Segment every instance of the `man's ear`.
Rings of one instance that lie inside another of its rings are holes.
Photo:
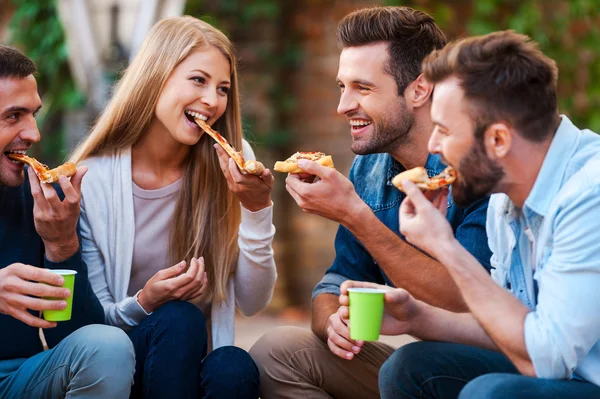
[[[511,149],[513,138],[513,133],[509,125],[499,122],[491,125],[487,128],[484,134],[484,144],[487,155],[493,160],[501,159],[507,156]]]
[[[425,79],[421,73],[414,81],[410,83],[406,90],[404,95],[407,102],[413,108],[419,108],[423,106],[431,99],[434,85]]]

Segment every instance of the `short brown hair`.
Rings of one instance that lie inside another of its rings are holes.
[[[443,47],[446,43],[446,38],[431,16],[423,12],[407,7],[387,6],[389,7],[373,7],[357,10],[345,16],[338,25],[338,41],[341,47],[353,47],[382,42],[388,42],[389,63],[385,67],[385,71],[394,77],[399,95],[403,94],[407,86],[421,74],[421,65],[424,58],[432,51]]]
[[[0,44],[0,79],[13,77],[20,78],[24,78],[36,72],[36,67],[34,62],[17,49]]]
[[[556,91],[558,75],[558,69],[555,62],[543,54],[536,43],[527,36],[510,31],[500,31],[481,36],[462,39],[448,44],[445,48],[435,51],[427,57],[423,63],[424,77],[432,83],[438,83],[452,76],[457,77],[467,99],[471,102],[471,113],[478,127],[486,126],[499,121],[504,121],[510,124],[527,140],[541,142],[554,132],[555,125],[558,119]],[[481,135],[486,129],[476,129]]]

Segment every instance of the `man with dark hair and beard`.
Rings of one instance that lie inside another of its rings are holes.
[[[348,287],[378,287],[386,290],[383,334],[410,334],[422,340],[399,348],[381,368],[379,385],[382,398],[491,399],[600,398],[600,228],[600,136],[588,130],[579,130],[567,117],[558,115],[556,93],[558,72],[555,62],[544,55],[529,37],[510,31],[505,31],[457,41],[431,54],[422,65],[425,78],[435,84],[431,113],[434,129],[428,144],[430,152],[441,154],[459,173],[451,189],[455,203],[467,205],[493,193],[489,203],[487,226],[493,268],[491,277],[484,272],[479,261],[454,236],[453,229],[444,216],[447,210],[442,199],[432,204],[410,180],[402,183],[407,195],[400,208],[401,231],[407,240],[442,262],[460,291],[470,313],[453,313],[416,299],[406,290],[362,282],[346,281],[341,288],[340,304],[348,306]]]
[[[288,190],[301,208],[340,223],[335,241],[336,259],[313,291],[312,331],[291,327],[278,328],[264,335],[250,351],[261,372],[261,398],[333,397],[342,398],[373,398],[379,395],[377,380],[379,369],[395,349],[383,343],[350,340],[347,309],[339,304],[340,286],[348,278],[405,288],[422,301],[453,311],[468,310],[453,281],[440,263],[406,243],[399,232],[398,211],[404,195],[391,184],[392,178],[400,172],[418,166],[424,166],[430,175],[439,174],[445,167],[438,155],[429,155],[427,145],[433,126],[429,115],[433,85],[421,76],[421,63],[428,53],[445,45],[445,37],[429,15],[406,7],[377,7],[359,10],[346,16],[339,24],[338,39],[342,48],[337,79],[341,92],[338,113],[348,119],[352,141],[351,149],[357,156],[352,166],[349,180],[337,171],[314,163],[300,161],[301,169],[320,178],[314,183],[307,182],[306,176],[290,175],[286,181]],[[490,253],[485,232],[487,197],[466,208],[458,207],[449,199],[447,217],[455,236],[483,266],[482,271],[489,267]]]

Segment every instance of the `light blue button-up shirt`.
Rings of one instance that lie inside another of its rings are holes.
[[[562,119],[535,183],[522,209],[517,208],[505,194],[494,194],[490,200],[486,227],[491,251],[492,276],[496,282],[510,292],[531,310],[525,320],[524,330],[526,347],[538,377],[557,379],[582,378],[600,386],[600,136],[588,130],[579,130],[565,115]]]

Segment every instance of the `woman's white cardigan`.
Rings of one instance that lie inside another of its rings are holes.
[[[131,148],[126,148],[116,154],[88,159],[81,163],[90,169],[83,179],[80,223],[82,239],[82,254],[89,271],[89,278],[93,289],[104,308],[107,323],[127,330],[136,326],[148,315],[139,304],[136,296],[128,298],[127,294],[130,278],[135,232],[131,161]],[[227,284],[227,303],[211,304],[211,332],[213,349],[234,344],[234,318],[236,304],[244,315],[250,316],[264,309],[271,300],[277,275],[273,254],[272,242],[275,231],[272,221],[272,206],[257,212],[250,212],[242,207],[242,219],[238,235],[239,257],[236,271]],[[254,159],[254,155],[248,143],[244,141],[244,156],[248,159]]]

